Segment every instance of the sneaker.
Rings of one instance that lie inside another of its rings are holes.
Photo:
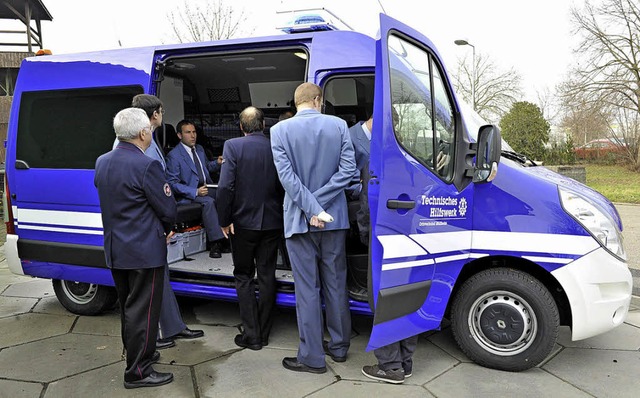
[[[364,366],[362,369],[362,373],[367,377],[372,379],[389,383],[394,384],[400,384],[404,382],[405,377],[403,369],[391,370],[381,370],[377,364],[372,366]]]
[[[405,379],[411,377],[412,375],[412,370],[410,369],[404,371],[404,375]]]

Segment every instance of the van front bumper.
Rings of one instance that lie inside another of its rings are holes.
[[[582,340],[608,331],[623,323],[628,313],[632,292],[632,276],[626,262],[619,260],[602,248],[600,248],[551,273],[557,279],[566,293],[571,307],[572,319],[572,340]]]
[[[12,234],[7,234],[6,238],[6,242],[4,246],[5,251],[5,255],[8,265],[9,269],[12,273],[20,275],[24,275],[24,272],[21,261],[18,255],[18,235]]]

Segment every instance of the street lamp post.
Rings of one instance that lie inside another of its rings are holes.
[[[476,107],[476,97],[475,93],[476,89],[476,71],[475,50],[475,46],[465,39],[459,39],[454,41],[455,44],[461,46],[467,45],[472,47],[472,85],[471,89],[472,101],[472,107],[475,111]]]

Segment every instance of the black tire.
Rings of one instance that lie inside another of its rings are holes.
[[[461,350],[473,361],[485,367],[508,371],[522,371],[536,366],[546,359],[553,349],[557,339],[559,326],[559,314],[556,303],[549,291],[540,281],[528,274],[514,269],[498,268],[481,272],[467,280],[455,296],[451,310],[451,324],[454,337]]]
[[[112,308],[115,304],[117,300],[117,295],[115,289],[107,286],[78,282],[59,280],[52,280],[55,293],[60,303],[69,311],[75,314],[82,315],[97,315]]]

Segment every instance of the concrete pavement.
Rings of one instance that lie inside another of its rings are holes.
[[[338,397],[404,396],[409,397],[487,397],[492,396],[547,397],[637,397],[640,385],[640,300],[634,298],[632,310],[624,324],[609,333],[583,341],[571,342],[568,328],[562,328],[556,349],[541,366],[519,373],[502,372],[474,365],[457,347],[446,324],[441,331],[422,334],[415,356],[413,376],[402,385],[395,386],[368,380],[360,372],[361,366],[375,363],[374,355],[364,352],[372,320],[366,317],[354,317],[354,334],[348,362],[338,364],[327,358],[328,373],[322,375],[300,374],[285,370],[281,365],[282,357],[295,355],[298,337],[294,310],[279,309],[269,346],[257,351],[239,349],[233,342],[239,322],[237,304],[200,300],[181,300],[183,315],[189,327],[204,329],[205,338],[188,341],[178,341],[176,347],[163,351],[157,370],[174,372],[175,382],[165,386],[147,389],[125,390],[122,385],[124,362],[120,359],[121,347],[119,317],[116,311],[93,317],[73,315],[65,310],[56,300],[50,281],[17,276],[10,273],[0,249],[0,398],[29,397],[47,398],[100,396],[137,397],[157,396],[178,397]],[[630,266],[636,275],[639,268],[640,206],[617,205],[625,226],[625,237]]]

